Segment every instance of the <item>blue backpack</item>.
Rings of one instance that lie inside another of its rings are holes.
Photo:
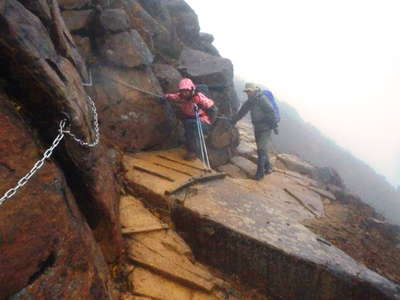
[[[267,97],[273,109],[277,123],[280,121],[280,114],[278,106],[273,95],[271,91],[267,90],[263,90],[262,93],[264,95]]]

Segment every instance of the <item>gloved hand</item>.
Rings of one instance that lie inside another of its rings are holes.
[[[275,127],[273,130],[273,132],[276,134],[274,135],[279,135],[279,132],[278,127]]]
[[[238,121],[234,118],[230,118],[232,119],[229,119],[229,123],[230,122],[232,126],[235,126],[237,122]]]
[[[168,98],[164,96],[165,97],[162,97],[158,98],[158,102],[161,104],[164,104],[168,102]]]

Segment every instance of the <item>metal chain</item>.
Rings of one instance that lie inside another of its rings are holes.
[[[64,133],[68,134],[70,136],[78,143],[82,146],[89,147],[91,148],[96,146],[99,142],[100,138],[99,126],[98,121],[98,116],[95,105],[93,101],[89,95],[88,97],[89,103],[91,107],[93,115],[93,124],[95,132],[95,139],[92,143],[88,143],[80,139],[74,134],[69,130],[64,131]]]
[[[60,122],[58,131],[59,133],[52,143],[51,147],[47,149],[44,153],[42,158],[38,161],[35,164],[29,172],[23,177],[19,180],[16,186],[8,190],[0,199],[0,205],[2,205],[4,201],[5,201],[13,196],[14,196],[18,189],[25,185],[29,180],[44,164],[45,160],[49,158],[52,154],[54,150],[58,145],[60,142],[64,137],[64,129],[66,125],[66,121],[65,119]]]
[[[76,142],[83,146],[90,147],[94,147],[98,144],[100,139],[100,135],[98,121],[98,117],[95,105],[92,99],[88,96],[90,106],[91,106],[93,114],[93,123],[95,131],[95,138],[94,142],[90,143],[85,142],[76,137],[70,130],[64,130],[67,124],[67,120],[65,119],[61,120],[59,125],[58,132],[59,132],[57,136],[54,140],[52,144],[44,153],[41,159],[37,161],[30,171],[23,177],[18,181],[16,186],[8,190],[0,199],[0,206],[8,199],[14,196],[18,190],[26,184],[30,179],[44,164],[46,159],[50,158],[54,150],[59,144],[66,134],[70,135]]]

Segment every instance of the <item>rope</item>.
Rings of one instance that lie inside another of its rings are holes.
[[[110,80],[120,84],[124,86],[143,93],[160,99],[164,97],[161,95],[155,94],[148,91],[146,91],[137,87],[122,81],[118,80],[115,79],[107,76],[103,74],[101,75],[104,77],[110,79]]]

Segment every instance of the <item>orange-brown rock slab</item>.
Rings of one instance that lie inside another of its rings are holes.
[[[131,196],[126,196],[121,198],[120,203],[120,219],[122,228],[121,229],[123,234],[130,234],[142,232],[146,232],[165,229],[169,226],[163,223],[148,210],[144,206],[141,201]]]
[[[139,295],[150,297],[153,299],[168,300],[176,300],[191,299],[192,290],[186,287],[180,285],[173,281],[166,279],[158,274],[154,273],[142,268],[135,268],[129,278],[134,288],[133,292]]]
[[[132,260],[151,269],[184,285],[201,289],[204,291],[211,291],[215,284],[213,277],[201,264],[193,264],[190,250],[184,241],[175,233],[170,230],[166,232],[158,232],[136,234],[128,239],[129,250],[128,255]]]

